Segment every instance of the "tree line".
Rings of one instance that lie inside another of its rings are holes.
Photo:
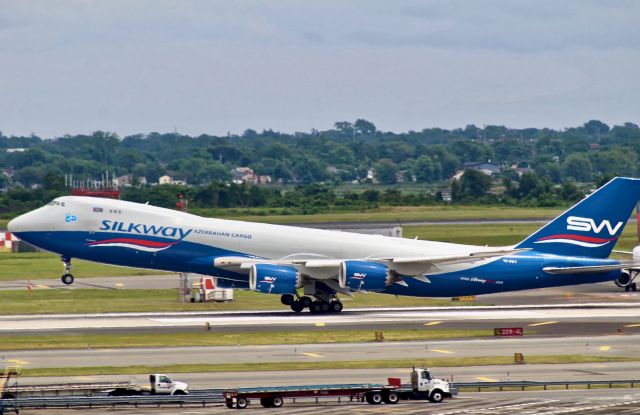
[[[77,179],[97,179],[107,170],[118,176],[129,174],[155,184],[160,176],[169,174],[194,186],[180,191],[194,192],[193,203],[226,206],[250,204],[259,199],[263,206],[286,207],[295,200],[305,200],[304,204],[321,203],[304,193],[310,184],[318,184],[336,197],[329,205],[368,203],[379,192],[378,203],[394,203],[390,198],[384,199],[385,190],[374,188],[367,196],[354,184],[352,194],[332,190],[353,183],[371,183],[392,186],[399,182],[415,182],[425,190],[419,193],[403,191],[394,199],[406,204],[440,202],[438,192],[449,188],[448,180],[468,162],[489,161],[501,167],[501,172],[490,179],[468,172],[450,188],[453,202],[527,203],[533,205],[546,205],[571,200],[593,184],[617,175],[634,176],[639,174],[640,127],[630,122],[611,127],[600,121],[591,120],[581,126],[559,130],[544,128],[513,129],[502,126],[477,127],[473,125],[451,130],[434,128],[398,133],[379,131],[372,122],[360,119],[354,122],[340,121],[327,131],[314,130],[289,134],[270,130],[247,130],[241,135],[214,136],[205,134],[195,137],[174,133],[152,133],[121,138],[113,133],[99,131],[89,135],[69,135],[48,139],[35,136],[6,136],[0,133],[0,190],[0,212],[15,211],[17,204],[48,197],[57,192],[64,174],[71,174]],[[229,205],[223,185],[238,193],[230,182],[232,168],[246,165],[260,175],[269,175],[287,188],[254,189],[250,186],[243,190],[248,196]],[[162,190],[144,187],[125,191],[127,197],[152,196]]]

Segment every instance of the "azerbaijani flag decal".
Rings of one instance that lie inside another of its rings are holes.
[[[585,236],[581,235],[561,234],[557,234],[544,237],[536,241],[535,244],[546,243],[563,243],[576,245],[584,247],[593,248],[600,247],[617,240],[617,237],[609,238],[604,238]]]
[[[131,238],[114,238],[87,243],[89,247],[120,247],[139,250],[149,252],[157,252],[168,248],[176,244],[181,241],[169,242],[162,242]]]

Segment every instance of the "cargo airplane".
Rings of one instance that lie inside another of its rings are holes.
[[[608,258],[634,208],[640,197],[640,179],[615,178],[515,246],[497,248],[347,233],[342,232],[208,218],[148,205],[109,199],[67,196],[57,198],[45,206],[13,219],[7,227],[19,238],[45,250],[59,254],[65,266],[62,282],[70,285],[75,278],[70,274],[72,257],[115,265],[216,276],[219,286],[249,289],[263,293],[280,295],[282,303],[298,313],[308,307],[312,313],[339,312],[344,308],[336,294],[351,295],[357,291],[421,297],[451,297],[611,281],[627,286],[633,284],[638,264],[621,262]]]

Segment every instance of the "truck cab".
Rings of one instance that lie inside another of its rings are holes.
[[[413,368],[411,375],[411,383],[414,394],[425,394],[428,399],[433,402],[440,402],[445,398],[450,398],[454,393],[449,383],[443,380],[434,378],[433,377],[428,369],[424,368]]]
[[[188,394],[188,386],[185,382],[174,381],[167,376],[163,374],[153,374],[149,376],[151,389],[152,394],[184,395]]]

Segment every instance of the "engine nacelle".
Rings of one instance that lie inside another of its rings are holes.
[[[391,277],[388,268],[384,265],[375,262],[363,261],[350,260],[342,262],[339,272],[339,284],[341,288],[349,288],[358,291],[383,291],[387,286],[391,284]]]
[[[633,280],[629,272],[625,270],[623,270],[618,278],[614,281],[617,286],[621,288],[624,288],[631,285],[633,281]]]
[[[271,294],[293,294],[297,288],[301,287],[301,282],[300,273],[294,267],[268,264],[256,264],[251,267],[249,278],[249,286],[251,290]]]

